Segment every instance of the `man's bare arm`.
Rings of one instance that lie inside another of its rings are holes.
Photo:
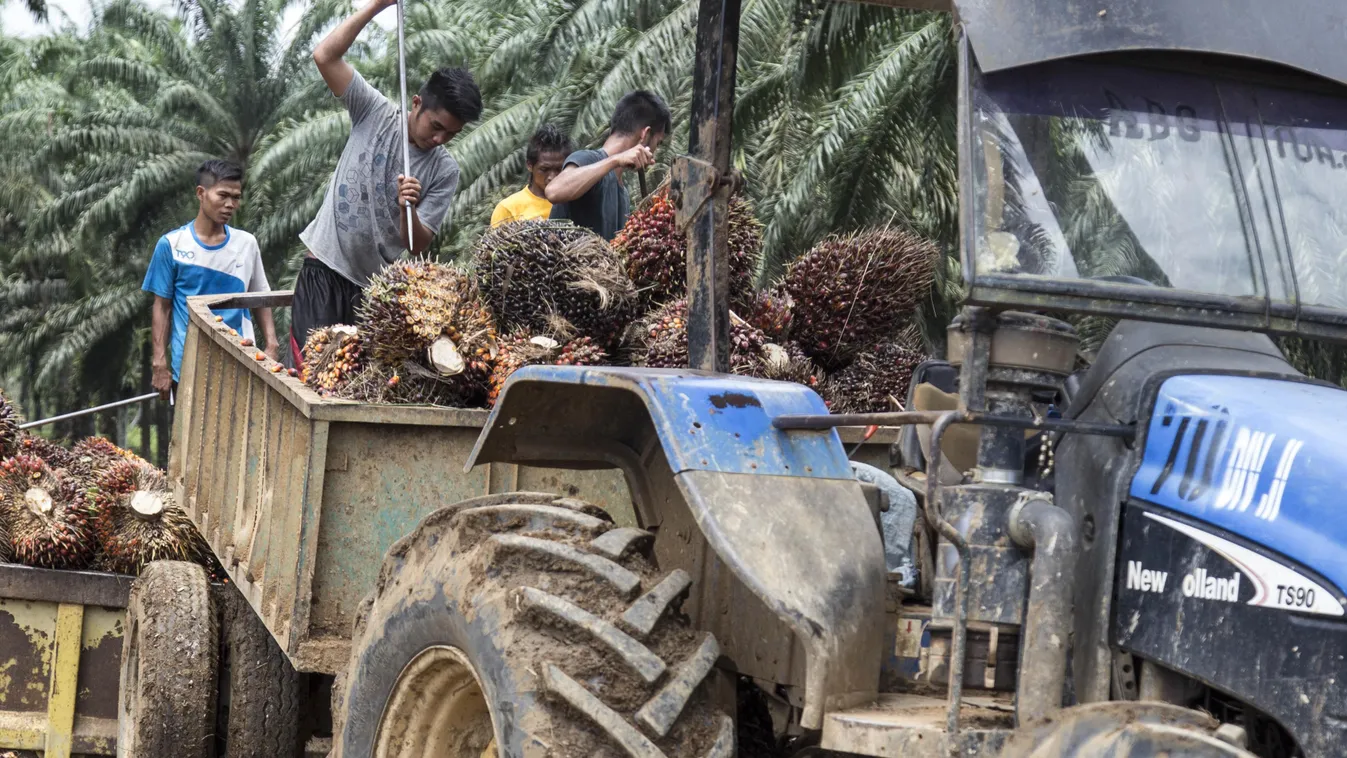
[[[547,184],[547,202],[556,203],[568,203],[584,194],[609,172],[617,168],[644,168],[655,162],[655,153],[651,152],[651,148],[645,147],[645,140],[651,131],[648,126],[642,131],[640,144],[587,166],[568,166]]]
[[[567,165],[564,170],[548,183],[545,192],[548,201],[555,204],[574,201],[583,195],[606,175],[619,165],[614,156],[586,166]]]
[[[173,304],[171,300],[156,295],[152,306],[151,345],[152,386],[166,400],[172,386],[172,373],[168,353],[168,344],[171,325]]]
[[[654,163],[653,152],[643,144],[638,144],[623,152],[586,166],[567,165],[562,172],[547,185],[546,192],[547,199],[554,204],[574,201],[586,193],[606,175],[614,169],[623,168],[642,169]]]
[[[314,48],[313,58],[321,75],[331,91],[338,97],[344,96],[354,76],[354,68],[344,60],[344,56],[355,41],[360,32],[370,23],[377,14],[386,8],[396,4],[396,0],[373,0],[341,23]]]

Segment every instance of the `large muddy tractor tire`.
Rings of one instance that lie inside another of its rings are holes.
[[[713,636],[691,629],[677,609],[692,582],[686,571],[658,574],[649,552],[654,538],[648,531],[616,527],[602,510],[581,501],[536,493],[514,493],[475,499],[436,511],[387,552],[376,589],[357,614],[351,663],[340,689],[335,743],[337,757],[501,758],[730,758],[734,748],[734,721],[713,707],[707,680],[720,653]]]
[[[214,754],[218,652],[218,626],[206,573],[194,563],[159,561],[150,564],[132,586],[127,615],[127,632],[124,639],[119,698],[118,755],[124,758],[211,758]]]
[[[1218,738],[1217,731],[1222,725],[1208,714],[1164,703],[1132,701],[1090,704],[1066,709],[1047,722],[1028,728],[1013,738],[1001,754],[1001,758],[1163,758],[1255,758],[1252,754]]]
[[[219,588],[218,597],[222,611],[220,694],[220,727],[224,742],[223,756],[230,758],[293,758],[300,750],[298,733],[300,694],[300,677],[244,597],[232,583]]]

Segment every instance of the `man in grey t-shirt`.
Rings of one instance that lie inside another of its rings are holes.
[[[459,180],[459,166],[442,146],[482,112],[481,95],[469,72],[448,67],[435,72],[411,101],[411,113],[405,113],[376,90],[342,58],[360,33],[380,11],[395,4],[397,0],[373,0],[333,30],[314,50],[314,59],[326,84],[348,109],[352,132],[343,150],[317,216],[299,236],[309,252],[296,282],[292,308],[291,348],[297,365],[302,362],[301,349],[311,330],[338,323],[354,323],[362,292],[372,274],[402,256],[404,250],[424,252],[448,218]],[[408,130],[411,176],[402,176],[402,122],[405,118]],[[406,202],[413,203],[413,225],[408,236]]]

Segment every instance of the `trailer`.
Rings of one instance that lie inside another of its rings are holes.
[[[6,564],[0,566],[0,650],[5,651],[0,664],[0,751],[35,751],[47,758],[116,755],[118,687],[126,610],[132,577],[94,572],[57,571]]]
[[[600,507],[621,527],[635,527],[639,521],[618,452],[598,453],[579,469],[497,462],[463,470],[490,412],[479,409],[366,404],[322,396],[269,360],[261,361],[212,316],[211,308],[284,308],[290,305],[290,291],[193,298],[176,403],[168,476],[176,494],[242,595],[295,671],[338,678],[348,670],[353,630],[363,601],[375,589],[384,555],[431,513],[452,503],[503,493],[553,493]],[[845,437],[858,450],[854,459],[885,467],[894,434],[867,436],[857,429]],[[127,705],[127,720],[136,721],[144,710]],[[312,710],[326,710],[327,702],[311,702]],[[221,696],[231,688],[221,682]]]

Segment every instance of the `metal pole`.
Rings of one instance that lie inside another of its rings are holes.
[[[410,177],[409,129],[408,120],[409,116],[408,105],[404,26],[404,5],[407,0],[397,0],[397,22],[398,56],[401,105],[403,116],[401,120],[402,136],[403,177]],[[406,225],[409,251],[414,253],[413,212],[410,200],[406,205]]]
[[[689,305],[688,326],[690,368],[725,373],[729,367],[729,273],[727,239],[727,221],[730,184],[731,116],[733,109],[741,0],[700,0],[696,46],[689,152],[693,158],[709,164],[714,185],[711,201],[701,205],[690,220],[688,245],[687,272]]]
[[[159,397],[159,393],[155,392],[94,407],[20,425],[19,429],[26,429],[44,426],[61,421],[79,417],[103,411],[147,401]]]

